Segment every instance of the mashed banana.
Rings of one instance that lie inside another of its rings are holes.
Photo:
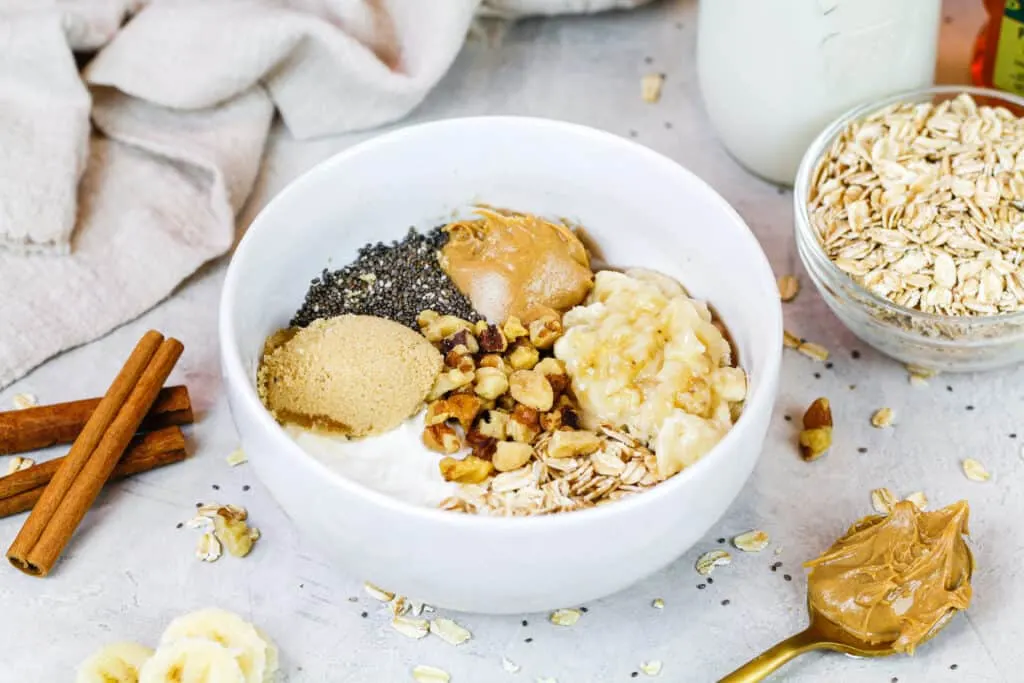
[[[731,348],[714,323],[707,305],[689,298],[681,286],[671,278],[649,271],[633,270],[622,273],[605,270],[596,274],[595,285],[585,304],[573,308],[563,316],[564,334],[555,345],[555,356],[565,362],[587,426],[605,423],[624,429],[656,451],[658,476],[665,479],[697,461],[717,444],[733,424],[734,409],[746,396],[746,376],[742,369],[732,367]]]

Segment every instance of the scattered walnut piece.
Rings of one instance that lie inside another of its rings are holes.
[[[479,339],[481,349],[487,353],[504,353],[508,347],[508,341],[502,330],[496,325],[491,324],[487,326],[481,334]]]
[[[513,370],[529,370],[535,367],[538,363],[540,359],[538,350],[528,343],[517,342],[507,357],[507,361]]]
[[[529,333],[528,329],[523,325],[519,318],[514,316],[510,316],[503,325],[502,330],[507,340],[512,342],[522,337],[527,337]]]
[[[482,402],[480,398],[475,395],[463,393],[448,396],[447,402],[450,408],[452,418],[456,420],[463,429],[468,431],[482,408]]]
[[[498,410],[487,410],[477,422],[476,429],[485,436],[501,441],[507,438],[507,431],[510,418],[509,414]]]
[[[524,466],[531,458],[534,452],[533,448],[530,444],[511,441],[501,441],[496,444],[496,450],[492,459],[495,469],[500,472],[510,472]]]
[[[472,331],[473,325],[467,321],[451,315],[443,315],[430,319],[425,326],[421,326],[421,332],[430,342],[440,342],[447,337],[453,335],[461,330]],[[422,312],[419,316],[423,316]]]
[[[441,473],[445,480],[461,483],[478,484],[484,481],[493,471],[492,463],[476,456],[471,455],[461,460],[449,457],[443,458],[439,464]]]
[[[542,374],[533,370],[517,370],[509,376],[509,391],[514,399],[524,405],[540,412],[546,412],[552,408],[554,399],[553,390],[549,380]]]
[[[530,341],[537,349],[547,349],[552,347],[557,339],[561,336],[563,330],[560,318],[557,314],[553,313],[544,315],[530,323],[529,328],[529,335]]]
[[[803,428],[799,436],[799,441],[802,458],[808,462],[816,460],[828,451],[832,443],[833,420],[829,400],[824,397],[820,397],[811,403],[803,417]]]
[[[462,448],[462,444],[458,435],[452,427],[444,423],[429,425],[424,429],[422,437],[423,442],[426,447],[433,451],[447,454],[451,454],[456,452]]]
[[[503,370],[496,367],[481,367],[476,373],[476,381],[474,389],[477,395],[485,399],[492,400],[496,399],[505,393],[509,387],[509,381],[508,377]]]

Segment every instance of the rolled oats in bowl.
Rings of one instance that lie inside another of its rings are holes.
[[[1002,93],[972,88],[932,88],[861,107],[840,118],[821,134],[803,159],[795,190],[797,247],[809,274],[834,312],[854,333],[887,354],[907,362],[938,370],[984,370],[1024,360],[1024,117],[1024,100]]]

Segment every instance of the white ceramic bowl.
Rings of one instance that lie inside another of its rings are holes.
[[[674,162],[642,146],[603,132],[549,120],[496,117],[440,121],[398,130],[344,151],[307,172],[271,201],[252,224],[230,263],[221,300],[220,335],[223,369],[232,413],[252,467],[296,526],[346,573],[410,597],[455,610],[492,613],[522,613],[582,603],[619,591],[672,562],[708,531],[738,494],[759,456],[776,393],[782,338],[781,310],[772,270],[752,233],[731,207],[706,184]],[[750,382],[748,403],[738,423],[713,451],[692,467],[646,493],[596,509],[536,518],[487,518],[418,507],[386,496],[344,478],[301,450],[262,407],[253,384],[264,337],[288,323],[313,276],[349,262],[363,243],[401,238],[410,226],[430,229],[478,202],[580,221],[612,265],[653,267],[680,280],[694,296],[709,300],[731,332]]]

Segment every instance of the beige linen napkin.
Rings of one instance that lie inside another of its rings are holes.
[[[149,309],[205,262],[228,251],[234,236],[234,217],[253,187],[275,108],[292,134],[302,139],[367,128],[397,120],[416,107],[447,70],[460,49],[481,0],[114,0],[0,0],[0,389],[56,353],[91,340]],[[544,2],[582,11],[633,3],[640,0],[528,0],[531,11]],[[82,75],[76,71],[72,50],[98,50]],[[510,15],[522,11],[510,0],[486,0]]]

